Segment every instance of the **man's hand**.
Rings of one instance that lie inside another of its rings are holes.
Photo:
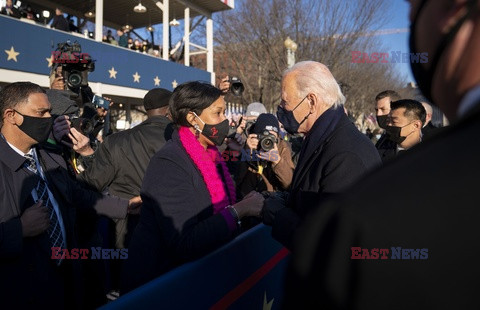
[[[230,87],[229,76],[224,76],[226,77],[222,77],[218,86],[218,87],[222,92],[224,95],[229,92]]]
[[[246,141],[246,145],[248,149],[253,150],[257,150],[259,141],[257,137],[258,137],[257,134],[249,134]]]
[[[281,159],[280,156],[278,149],[278,144],[276,143],[274,143],[274,148],[267,152],[259,152],[259,154],[257,156],[261,159],[272,162],[275,165],[279,163]]]
[[[264,205],[262,211],[263,223],[266,225],[272,226],[274,222],[275,218],[277,212],[285,208],[286,207],[286,203],[285,199],[281,198],[281,196],[273,195],[271,196],[265,200]]]
[[[141,197],[139,196],[138,196],[131,198],[129,201],[128,209],[127,213],[130,214],[136,215],[140,214],[141,207],[142,203]]]
[[[65,89],[65,85],[64,80],[62,76],[57,76],[52,83],[50,87],[52,89],[59,90],[63,90]]]
[[[26,209],[20,218],[22,227],[23,237],[31,237],[36,236],[44,232],[48,228],[50,223],[48,211],[46,207],[42,205],[44,201],[40,200],[31,207]]]
[[[93,154],[94,152],[90,145],[90,139],[84,135],[74,128],[70,128],[70,133],[69,131],[68,136],[71,140],[73,144],[72,149],[76,152],[82,156],[89,156]]]
[[[246,119],[244,118],[242,118],[240,123],[236,130],[236,131],[238,134],[242,134],[245,130],[246,124]]]
[[[96,110],[97,110],[97,114],[100,119],[104,119],[107,115],[109,111],[109,109],[106,109],[102,107],[97,107]],[[105,99],[109,101],[110,102],[109,107],[112,107],[114,103],[111,98],[107,97],[102,97]]]

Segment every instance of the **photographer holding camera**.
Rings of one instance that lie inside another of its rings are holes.
[[[63,94],[69,100],[74,100],[77,110],[73,113],[60,112],[54,122],[53,131],[56,141],[60,144],[75,152],[72,156],[67,156],[75,174],[82,172],[86,167],[91,159],[98,144],[98,135],[101,130],[107,128],[105,122],[112,100],[94,95],[91,89],[88,85],[88,76],[89,72],[93,72],[95,68],[94,61],[88,53],[82,53],[81,45],[77,42],[71,43],[68,41],[63,43],[59,43],[56,51],[52,54],[54,65],[51,72],[50,79],[50,88]],[[80,116],[79,106],[83,110]],[[104,136],[109,133],[104,132]]]
[[[237,192],[242,198],[252,190],[260,192],[269,191],[267,192],[283,191],[287,190],[292,182],[294,167],[290,148],[287,142],[279,138],[279,122],[273,114],[262,113],[257,119],[255,123],[248,130],[248,135],[245,146],[245,150],[250,154],[250,158],[245,158],[249,156],[242,156],[236,176]]]

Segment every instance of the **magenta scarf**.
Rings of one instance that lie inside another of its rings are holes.
[[[233,205],[236,201],[236,194],[234,185],[225,162],[221,158],[220,154],[217,148],[213,146],[209,146],[206,150],[204,148],[198,141],[188,127],[181,126],[178,131],[182,145],[200,172],[202,176],[210,195],[212,204],[213,204],[214,214],[216,214],[229,205]],[[216,167],[216,163],[220,163],[223,177],[226,181],[226,186],[228,190],[228,194],[227,194],[224,183]]]

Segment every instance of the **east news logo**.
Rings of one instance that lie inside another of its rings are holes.
[[[100,247],[83,248],[63,249],[59,247],[51,247],[51,259],[64,259],[68,260],[85,259],[128,259],[128,249],[104,249]]]
[[[361,259],[376,260],[380,259],[403,260],[414,260],[419,259],[424,260],[428,259],[428,248],[416,249],[411,249],[399,247],[383,248],[376,248],[370,249],[358,247],[351,247],[352,254],[350,259]]]
[[[52,54],[52,63],[58,63],[62,64],[69,63],[88,63],[91,58],[89,54],[87,53],[81,53],[75,52],[71,53],[69,52],[53,51]]]

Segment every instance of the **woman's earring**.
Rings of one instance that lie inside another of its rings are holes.
[[[201,131],[199,125],[197,124],[194,125],[195,131],[195,135],[198,140],[199,135]]]

